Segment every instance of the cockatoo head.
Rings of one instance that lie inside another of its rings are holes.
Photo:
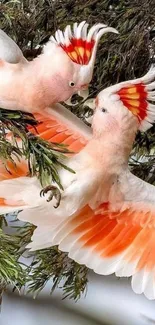
[[[113,86],[107,88],[101,91],[98,95],[95,101],[95,105],[96,109],[95,111],[93,125],[97,129],[98,125],[100,129],[104,129],[108,128],[112,129],[121,128],[133,128],[144,132],[145,131],[152,127],[152,126],[155,121],[155,68],[151,68],[146,75],[140,78],[119,83]]]
[[[84,21],[79,24],[75,23],[72,30],[70,25],[67,26],[63,33],[61,30],[57,30],[54,38],[53,35],[47,45],[47,50],[52,43],[58,46],[59,52],[58,56],[60,55],[61,59],[58,57],[59,69],[60,71],[60,66],[62,63],[61,77],[61,81],[63,81],[65,85],[64,97],[63,100],[66,100],[74,94],[82,90],[86,90],[87,89],[92,78],[94,67],[97,49],[99,41],[102,35],[108,32],[118,33],[114,28],[105,26],[104,24],[97,24],[92,27],[88,30],[88,24]]]
[[[123,102],[120,98],[118,91],[120,84],[117,84],[117,85],[109,87],[101,91],[96,98],[94,102],[94,114],[93,121],[92,125],[94,130],[98,135],[103,135],[101,134],[105,132],[112,133],[115,138],[116,134],[121,131],[130,129],[134,133],[138,130],[139,126],[139,120],[132,110],[125,106]]]

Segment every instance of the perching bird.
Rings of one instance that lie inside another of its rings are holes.
[[[98,43],[102,35],[108,32],[118,33],[115,29],[102,24],[96,24],[88,30],[88,24],[84,21],[79,24],[75,23],[72,31],[69,25],[66,27],[64,32],[57,30],[54,37],[52,36],[43,49],[43,53],[32,61],[28,62],[23,56],[22,52],[14,42],[0,29],[0,107],[6,109],[20,110],[32,113],[42,111],[49,107],[55,103],[67,100],[75,93],[79,91],[87,88],[92,78]]]
[[[40,197],[41,185],[35,177],[18,177],[24,174],[23,166],[16,170],[16,178],[0,181],[0,213],[22,210],[18,215],[19,219],[33,224],[37,226],[32,237],[32,241],[28,247],[35,250],[49,247],[53,245],[58,245],[60,250],[68,252],[70,257],[79,263],[84,264],[99,274],[107,275],[115,272],[117,276],[132,276],[132,288],[137,293],[143,293],[150,299],[155,299],[155,187],[143,181],[131,173],[128,168],[128,160],[137,130],[145,131],[150,128],[155,120],[155,106],[151,103],[155,101],[154,91],[155,87],[155,68],[147,73],[144,77],[130,81],[123,82],[105,89],[99,93],[96,99],[96,108],[92,124],[93,134],[90,134],[86,126],[82,128],[74,119],[67,117],[61,112],[51,112],[51,122],[46,120],[40,131],[50,140],[56,139],[61,142],[70,139],[68,143],[76,146],[76,141],[85,147],[71,158],[66,158],[66,164],[76,171],[75,175],[63,169],[59,171],[61,181],[64,188],[60,205],[56,210],[53,206],[53,199],[50,203],[46,201],[48,193],[44,193],[46,197]],[[10,174],[1,166],[1,179],[10,178]]]

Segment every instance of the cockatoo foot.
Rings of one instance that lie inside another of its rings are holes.
[[[43,189],[41,190],[40,195],[41,196],[46,196],[44,195],[50,191],[51,191],[51,192],[47,200],[47,202],[50,202],[53,198],[53,196],[56,200],[57,201],[55,205],[54,204],[54,208],[58,208],[58,207],[60,204],[61,199],[61,195],[60,191],[57,187],[52,185],[49,185],[47,186]]]

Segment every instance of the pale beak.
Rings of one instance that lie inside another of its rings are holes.
[[[81,91],[80,89],[77,93],[81,98],[82,96],[83,100],[87,99],[89,95],[89,90],[88,88],[89,84],[85,84],[81,86]],[[71,101],[72,96],[67,100],[66,99],[65,103],[70,106],[74,106],[77,105],[78,102],[73,104]]]
[[[69,99],[64,102],[69,106],[72,106],[71,98],[73,97],[70,97]]]
[[[88,99],[89,93],[88,84],[87,87],[83,88],[79,91],[78,90],[78,95],[84,99],[84,101],[87,97]]]

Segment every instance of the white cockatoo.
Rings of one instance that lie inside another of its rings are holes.
[[[109,32],[118,33],[115,29],[100,23],[93,26],[88,30],[88,24],[83,20],[80,24],[74,23],[73,30],[69,24],[64,31],[57,30],[54,37],[52,36],[44,47],[43,53],[31,61],[27,61],[24,57],[21,51],[14,41],[0,29],[0,107],[5,109],[16,110],[20,110],[31,113],[37,112],[41,112],[46,114],[45,109],[56,103],[67,100],[75,93],[81,91],[82,93],[86,91],[92,78],[97,50],[99,41],[103,34]]]

